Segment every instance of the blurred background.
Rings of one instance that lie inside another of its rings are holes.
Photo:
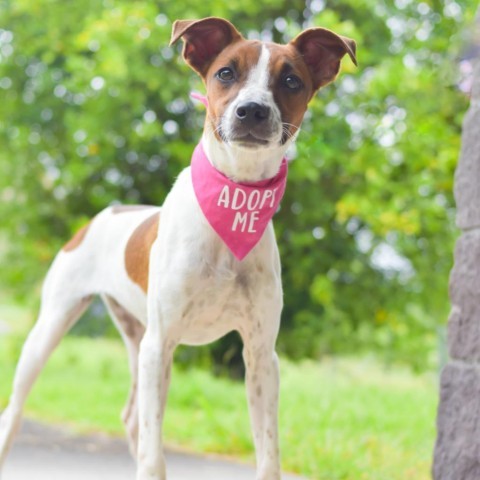
[[[35,319],[42,279],[56,252],[83,223],[106,206],[117,203],[161,204],[178,172],[187,165],[202,128],[205,110],[189,101],[190,90],[204,91],[203,85],[181,60],[181,46],[168,47],[172,22],[178,18],[226,17],[247,37],[285,43],[306,27],[321,26],[357,40],[358,69],[346,58],[337,82],[321,90],[308,111],[290,169],[287,192],[274,222],[282,258],[285,304],[278,347],[286,366],[285,378],[316,391],[307,393],[303,404],[291,403],[292,410],[306,411],[307,405],[315,402],[317,410],[309,420],[294,420],[281,441],[301,446],[308,459],[286,458],[286,467],[322,479],[360,479],[427,478],[435,412],[436,383],[428,376],[442,365],[444,326],[449,313],[448,280],[456,231],[454,222],[453,177],[459,151],[462,119],[468,106],[473,58],[478,50],[479,36],[475,0],[277,0],[183,1],[0,0],[0,294],[3,347],[0,354],[0,407],[5,404],[21,342]],[[192,394],[197,400],[197,416],[207,415],[206,431],[217,440],[200,440],[192,448],[251,456],[251,444],[244,416],[234,436],[229,421],[212,433],[211,424],[220,407],[209,413],[210,400],[200,401],[206,382],[222,381],[211,391],[240,388],[236,383],[210,376],[242,378],[241,344],[235,333],[208,347],[178,351],[179,375],[198,375],[199,392],[171,394],[192,409]],[[86,370],[99,367],[98,378],[116,378],[118,336],[97,303],[66,339],[69,346],[54,363],[51,386],[29,407],[33,416],[77,424],[87,421],[82,414],[42,411],[41,398],[58,398],[58,387],[69,385],[60,369],[65,363]],[[341,424],[324,424],[340,398],[358,398]],[[183,438],[177,420],[172,420],[172,441],[190,445],[192,426],[186,425]],[[91,342],[111,350],[113,356],[85,365],[81,362],[95,350]],[[103,413],[83,426],[117,432],[119,424],[100,425],[110,413]],[[371,453],[369,457],[347,462],[360,443]],[[385,435],[396,420],[403,430],[392,430],[391,450],[385,451]],[[313,421],[320,427],[312,433],[296,431],[300,422],[307,430]],[[413,424],[410,433],[403,435],[407,416]],[[373,411],[384,413],[386,423],[371,416]],[[390,464],[371,464],[388,455]],[[393,411],[399,414],[394,422],[388,413]],[[404,397],[387,397],[397,390]],[[347,463],[340,470],[334,459]],[[357,424],[356,434],[345,428]],[[333,383],[339,389],[325,393]],[[226,399],[225,412],[233,409]],[[365,435],[376,424],[378,431]]]

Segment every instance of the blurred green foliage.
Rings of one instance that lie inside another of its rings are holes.
[[[322,90],[311,106],[297,144],[297,156],[291,165],[287,192],[275,222],[283,262],[285,305],[279,349],[293,358],[371,349],[384,353],[386,360],[404,360],[419,368],[428,365],[436,348],[438,326],[444,324],[448,311],[447,284],[455,235],[452,191],[453,173],[459,149],[462,116],[469,100],[456,86],[460,80],[458,62],[471,37],[475,0],[379,0],[233,0],[226,2],[127,0],[90,1],[0,0],[0,250],[2,257],[1,285],[31,298],[38,295],[40,282],[57,250],[85,220],[113,202],[161,204],[178,172],[189,163],[191,152],[200,135],[205,111],[191,104],[188,91],[204,87],[182,61],[179,48],[168,47],[172,20],[216,15],[228,18],[246,35],[284,43],[306,26],[320,25],[357,40],[359,69],[345,59],[339,80]],[[238,362],[240,347],[235,335],[209,349],[215,361]]]

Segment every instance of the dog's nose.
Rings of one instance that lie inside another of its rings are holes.
[[[238,106],[235,113],[237,118],[242,124],[254,126],[268,119],[270,115],[271,110],[268,106],[259,104],[255,102],[248,102]]]

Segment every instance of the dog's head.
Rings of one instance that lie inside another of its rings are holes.
[[[300,126],[309,101],[318,89],[334,80],[339,71],[341,58],[347,53],[356,65],[355,42],[323,28],[310,28],[285,45],[245,39],[231,23],[223,19],[212,17],[200,20],[182,20],[174,22],[171,43],[175,43],[181,37],[184,41],[183,55],[186,61],[202,78],[207,88],[208,102],[208,120],[218,140],[245,148],[270,148],[285,144],[294,136]]]

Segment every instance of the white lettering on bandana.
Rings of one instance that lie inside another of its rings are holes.
[[[261,239],[270,221],[278,207],[285,191],[288,168],[286,158],[282,161],[279,172],[274,178],[251,183],[238,183],[234,182],[217,170],[209,161],[200,142],[193,154],[191,164],[191,172],[194,191],[202,211],[210,225],[238,260],[243,260]]]

